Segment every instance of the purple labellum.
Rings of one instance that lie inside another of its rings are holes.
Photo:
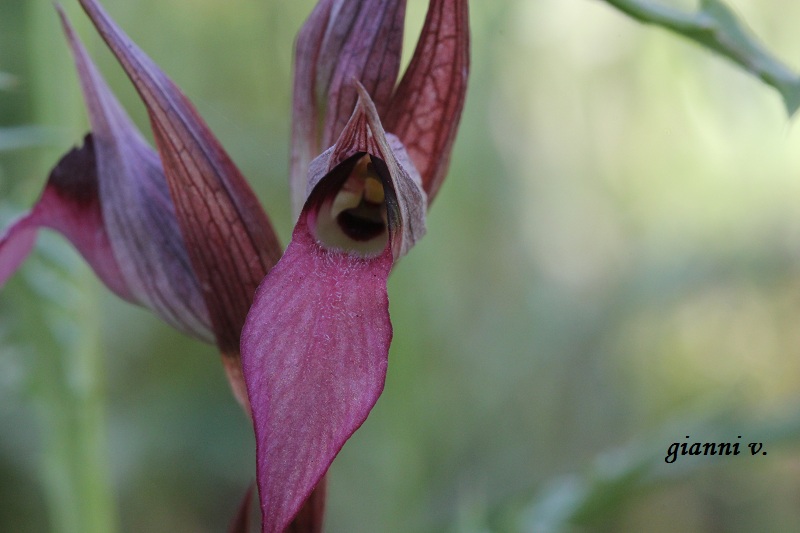
[[[19,266],[33,246],[37,230],[44,226],[61,232],[76,246],[101,278],[117,295],[150,308],[174,326],[204,340],[216,340],[236,396],[252,416],[257,446],[257,477],[264,533],[321,532],[325,495],[325,473],[345,442],[364,421],[383,390],[392,335],[386,283],[393,266],[424,235],[426,210],[444,179],[464,101],[469,63],[468,0],[430,0],[427,17],[412,60],[397,88],[406,0],[320,0],[298,36],[295,61],[291,173],[290,182],[296,223],[291,242],[283,255],[269,220],[240,172],[182,91],[122,31],[95,0],[79,1],[147,106],[158,153],[144,141],[106,85],[60,11],[84,92],[92,127],[83,147],[70,151],[53,170],[38,204],[0,236],[0,286]],[[244,502],[230,531],[247,531],[248,508]]]
[[[300,509],[348,438],[363,423],[383,389],[392,330],[389,318],[386,283],[393,264],[424,232],[425,200],[416,172],[398,142],[389,143],[374,106],[361,85],[356,109],[334,146],[310,164],[309,196],[299,218],[287,251],[259,288],[242,335],[242,363],[252,407],[257,442],[258,480],[265,532],[283,532]]]

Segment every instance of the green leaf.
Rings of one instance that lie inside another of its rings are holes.
[[[800,76],[770,53],[728,6],[720,0],[701,0],[699,11],[692,14],[647,0],[603,0],[607,3],[642,23],[657,25],[679,34],[722,55],[773,87],[781,94],[788,114],[793,115],[800,106]]]

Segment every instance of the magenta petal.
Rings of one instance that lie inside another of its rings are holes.
[[[252,407],[257,443],[257,468],[264,532],[282,533],[325,473],[344,443],[364,421],[383,389],[392,331],[388,310],[386,283],[392,264],[392,253],[388,246],[379,256],[368,259],[321,248],[309,233],[305,210],[294,231],[292,241],[284,255],[259,287],[242,335],[242,362]]]
[[[32,212],[15,221],[0,237],[0,287],[2,287],[10,276],[14,273],[29,254],[35,242],[38,226]]]
[[[63,234],[76,248],[91,266],[100,279],[117,295],[133,303],[141,303],[130,291],[114,255],[103,220],[99,200],[93,137],[87,136],[83,147],[73,149],[65,155],[51,172],[42,196],[32,210],[10,226],[0,238],[0,287],[12,275],[28,254],[35,241],[37,230],[42,227],[53,229]]]

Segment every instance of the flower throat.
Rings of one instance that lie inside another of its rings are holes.
[[[355,252],[365,256],[373,256],[379,254],[385,247],[388,241],[387,211],[383,184],[369,155],[365,154],[357,161],[349,175],[333,198],[324,202],[319,211],[316,222],[316,236],[322,245],[327,247]]]

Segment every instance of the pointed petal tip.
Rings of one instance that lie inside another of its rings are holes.
[[[372,95],[378,110],[383,113],[389,104],[399,71],[401,57],[406,0],[321,0],[311,13],[298,34],[295,48],[293,106],[292,158],[290,178],[294,214],[298,217],[303,205],[307,171],[312,160],[333,144],[345,125],[354,107],[357,96],[350,80],[355,76]]]
[[[157,65],[123,32],[96,0],[79,0],[94,25],[125,71],[147,107],[156,143],[189,258],[189,262],[199,281],[219,348],[226,353],[238,353],[239,337],[256,288],[264,276],[280,257],[281,247],[269,219],[246,180],[191,102]]]
[[[291,533],[322,533],[324,522],[324,516],[327,492],[327,476],[324,476],[317,484],[310,496],[308,497],[298,512],[294,517],[287,531]]]
[[[190,267],[187,250],[179,229],[174,206],[170,198],[162,164],[156,153],[144,139],[110,89],[61,9],[59,14],[74,59],[92,128],[93,154],[92,167],[100,216],[97,223],[103,226],[130,300],[149,308],[174,327],[205,342],[213,341],[208,314],[199,283]],[[64,178],[67,185],[85,179],[80,172],[71,172]]]
[[[72,25],[62,5],[58,2],[54,2],[53,6],[57,13],[62,27],[62,31],[64,32],[71,47],[75,49],[77,43],[79,42]]]
[[[353,77],[352,82],[356,91],[357,91],[358,97],[356,104],[356,109],[361,109],[372,118],[379,121],[379,117],[377,109],[373,100],[364,86],[358,79],[354,78]]]
[[[359,97],[354,112],[333,148],[328,164],[328,172],[354,154],[362,152],[378,158],[383,169],[382,176],[387,192],[386,202],[390,235],[395,260],[406,254],[414,244],[425,232],[425,217],[427,209],[427,198],[422,186],[421,176],[403,144],[395,135],[385,132],[377,110],[367,90],[358,81],[354,80],[355,87]],[[319,174],[315,175],[309,174],[310,185],[316,185],[324,176]],[[311,168],[319,171],[319,166],[312,163]]]
[[[383,389],[392,331],[389,319],[386,282],[393,261],[389,248],[378,257],[367,259],[322,249],[310,234],[303,214],[300,218],[287,251],[259,288],[242,335],[242,362],[252,406],[257,441],[258,481],[266,532],[283,532],[317,485],[344,444],[365,420]]]
[[[19,268],[30,253],[35,243],[38,227],[34,219],[34,212],[29,212],[11,224],[4,233],[0,234],[0,289],[4,286],[7,281]]]
[[[420,173],[429,204],[436,195],[446,175],[452,150],[466,97],[470,57],[469,11],[467,0],[431,0],[421,34],[412,58],[395,92],[385,118],[386,129],[399,136]]]

